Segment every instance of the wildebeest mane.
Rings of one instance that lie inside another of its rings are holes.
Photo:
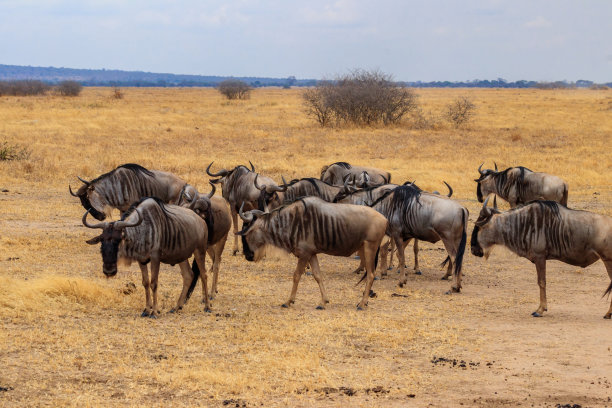
[[[124,220],[135,211],[138,206],[143,202],[148,199],[153,199],[160,208],[166,217],[172,214],[172,213],[167,207],[165,203],[160,199],[156,197],[141,197],[137,202],[133,203],[127,211],[122,214],[121,218],[122,222]]]
[[[349,169],[353,167],[348,163],[346,162],[336,162],[329,165],[323,166],[321,170],[321,176],[320,174],[321,179],[322,179],[326,171],[331,167],[335,165],[337,165],[346,169]]]
[[[90,182],[94,183],[103,179],[111,176],[119,169],[124,169],[132,171],[136,176],[140,176],[144,175],[153,177],[155,175],[149,170],[137,164],[132,163],[128,163],[119,166],[112,170],[99,176],[95,179]]]

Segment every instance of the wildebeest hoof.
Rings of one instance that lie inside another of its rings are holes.
[[[149,316],[149,318],[153,319],[157,319],[157,315],[153,313],[152,312]]]
[[[176,313],[176,309],[172,308],[172,309],[168,311],[168,313],[172,313],[172,314]]]
[[[288,308],[289,307],[288,304],[285,303],[280,306],[283,308]]]
[[[144,309],[142,313],[141,312],[141,317],[148,317],[150,313],[146,310],[148,309]]]
[[[372,290],[370,290],[369,295],[370,298],[375,298],[377,296],[376,292],[375,292]]]
[[[450,291],[446,291],[445,294],[447,295],[451,295],[451,291],[449,290]]]
[[[532,315],[534,317],[542,317],[542,315],[536,311],[537,312],[533,312]]]
[[[416,270],[415,272],[414,270],[414,274],[418,275],[422,275],[422,272],[420,270]]]
[[[610,319],[612,318],[612,314],[610,313],[608,313],[602,318],[606,319]]]
[[[233,250],[232,253],[233,256],[236,256],[237,255],[239,251],[237,250]]]
[[[358,304],[357,309],[359,311],[365,310],[360,306]]]
[[[205,307],[204,312],[209,313],[211,313],[212,312],[210,308],[206,308]]]
[[[406,283],[401,282],[398,284],[400,288],[403,288],[405,284]]]
[[[319,304],[316,308],[316,310],[324,310],[325,308],[324,306],[320,305]]]
[[[374,279],[375,280],[379,280],[382,279],[378,276],[375,276]]]
[[[462,288],[452,287],[451,289],[453,293],[460,293],[461,289]]]

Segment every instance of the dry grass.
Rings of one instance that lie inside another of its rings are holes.
[[[358,278],[350,274],[356,261],[324,257],[322,263],[333,304],[324,312],[314,311],[319,295],[315,282],[307,276],[302,280],[295,309],[285,310],[278,307],[288,296],[294,259],[276,254],[256,265],[226,252],[220,278],[220,293],[209,316],[194,298],[180,315],[163,315],[157,322],[137,317],[144,303],[138,267],[121,268],[117,279],[102,279],[99,250],[83,242],[92,235],[79,224],[83,209],[67,192],[68,183],[78,184],[76,176],[91,178],[128,161],[173,172],[207,191],[206,164],[229,167],[252,160],[258,171],[277,178],[317,176],[322,165],[340,160],[390,169],[396,182],[415,179],[425,189],[442,189],[442,179],[450,183],[473,217],[477,211],[474,181],[478,164],[520,165],[557,174],[570,183],[570,205],[612,215],[610,188],[612,117],[608,92],[587,90],[418,90],[423,110],[442,113],[446,105],[460,95],[466,95],[477,105],[477,114],[470,127],[458,130],[443,126],[433,130],[412,130],[407,127],[322,129],[303,114],[299,90],[255,89],[250,100],[227,102],[213,89],[130,89],[121,100],[113,98],[111,89],[86,88],[79,97],[0,97],[0,140],[25,146],[33,152],[27,160],[0,163],[0,199],[0,355],[1,367],[0,386],[13,388],[0,394],[2,405],[86,406],[91,405],[212,405],[237,404],[278,406],[407,404],[416,393],[416,405],[439,404],[452,394],[455,402],[494,392],[460,373],[430,366],[432,356],[467,356],[489,362],[492,345],[510,345],[510,337],[499,342],[497,331],[480,324],[482,316],[511,319],[505,323],[525,328],[528,350],[531,326],[510,312],[521,313],[535,303],[535,277],[530,265],[502,251],[486,265],[468,255],[464,296],[443,297],[448,284],[436,280],[442,273],[434,266],[443,260],[438,245],[423,245],[424,277],[411,277],[407,289],[397,289],[395,277],[374,283],[378,296],[364,314],[354,311],[361,288],[353,287]],[[170,308],[179,292],[178,268],[162,267],[160,298],[164,312]],[[528,290],[507,285],[518,272],[529,281]],[[579,277],[603,285],[602,267]],[[527,383],[561,376],[553,371],[526,379]],[[589,316],[605,311],[600,301],[589,309]],[[136,283],[136,291],[124,293],[128,283]],[[564,284],[552,276],[551,287]],[[492,381],[483,370],[483,382]]]

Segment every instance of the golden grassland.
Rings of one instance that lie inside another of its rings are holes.
[[[441,246],[424,244],[421,259],[424,276],[410,276],[408,288],[398,289],[395,275],[374,284],[378,295],[365,313],[354,310],[362,287],[355,287],[354,259],[323,257],[322,266],[332,302],[327,311],[314,311],[320,292],[309,276],[302,278],[295,307],[287,311],[279,307],[289,294],[295,259],[275,253],[259,264],[249,264],[240,256],[232,258],[228,242],[221,268],[219,294],[209,315],[199,303],[200,287],[181,315],[164,314],[156,321],[138,317],[144,303],[138,267],[122,267],[116,279],[103,279],[99,251],[83,242],[94,234],[79,223],[84,209],[67,193],[68,184],[79,185],[76,175],[90,179],[127,161],[175,173],[203,191],[208,191],[207,164],[214,160],[214,169],[253,162],[259,172],[279,179],[319,175],[321,166],[339,160],[388,169],[396,183],[414,179],[424,189],[445,191],[442,179],[454,186],[456,198],[469,208],[472,222],[478,211],[473,180],[482,161],[486,167],[520,165],[562,176],[570,185],[570,206],[611,215],[612,91],[570,90],[418,89],[422,111],[438,115],[456,96],[467,95],[477,104],[477,115],[469,126],[457,130],[441,121],[430,129],[412,129],[408,124],[387,128],[321,128],[304,115],[299,90],[257,89],[249,100],[228,102],[211,89],[125,89],[125,99],[113,99],[109,88],[86,88],[80,97],[0,97],[0,141],[26,146],[33,152],[28,160],[0,163],[0,197],[0,388],[0,405],[43,405],[66,406],[127,405],[299,406],[426,405],[447,406],[485,396],[484,405],[515,404],[520,393],[530,391],[541,405],[576,383],[558,368],[570,366],[586,378],[598,370],[602,379],[610,365],[596,358],[589,369],[554,357],[589,350],[606,353],[598,341],[575,343],[566,335],[568,320],[579,319],[582,334],[611,330],[599,317],[608,307],[599,297],[608,281],[601,264],[583,271],[566,265],[552,268],[570,275],[549,275],[549,303],[559,303],[557,320],[532,322],[527,316],[536,301],[535,275],[530,264],[503,251],[487,264],[466,254],[464,294],[444,297],[449,284],[440,280]],[[178,267],[163,266],[160,279],[162,313],[170,309],[179,293]],[[430,364],[432,357],[471,358],[480,368],[461,370]],[[534,358],[540,371],[516,363],[512,353]],[[571,304],[578,299],[588,304],[583,314],[573,315]],[[546,341],[548,356],[532,355]],[[516,370],[516,376],[504,381],[506,370]],[[508,329],[522,333],[520,345]],[[590,396],[605,395],[605,390],[590,390]],[[483,323],[483,317],[497,321],[495,326]],[[525,284],[512,280],[518,273]]]

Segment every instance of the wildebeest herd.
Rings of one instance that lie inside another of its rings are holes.
[[[105,276],[114,276],[117,272],[117,261],[121,258],[139,263],[146,299],[146,306],[141,316],[159,316],[157,286],[160,263],[179,264],[183,281],[183,288],[173,311],[181,309],[192,293],[199,277],[202,282],[204,310],[210,311],[210,300],[215,297],[222,253],[232,224],[234,234],[233,255],[237,253],[241,236],[244,256],[249,261],[260,261],[267,246],[278,247],[298,257],[290,298],[281,306],[288,307],[294,302],[300,277],[309,266],[321,292],[321,303],[316,307],[322,310],[329,301],[322,278],[317,255],[349,256],[357,252],[362,260],[357,272],[364,270],[365,288],[357,309],[366,308],[377,269],[384,276],[396,253],[401,288],[407,281],[404,252],[407,244],[414,239],[415,272],[419,274],[418,261],[418,240],[434,243],[441,240],[447,253],[445,278],[453,277],[451,292],[460,292],[463,260],[467,241],[468,210],[451,198],[454,190],[447,184],[448,196],[424,191],[412,182],[391,185],[391,174],[383,170],[340,162],[323,167],[320,178],[303,178],[277,184],[272,178],[257,174],[251,162],[249,167],[240,165],[230,170],[211,171],[212,163],[206,169],[212,189],[208,194],[199,193],[196,188],[171,173],[146,169],[138,164],[125,164],[90,181],[79,178],[83,184],[73,196],[78,197],[86,211],[81,222],[88,228],[102,229],[102,234],[86,242],[100,245]],[[502,245],[535,263],[540,290],[540,305],[532,315],[539,318],[547,309],[546,292],[546,260],[553,259],[584,268],[602,258],[611,280],[604,296],[612,291],[612,217],[567,208],[568,185],[558,177],[520,167],[482,170],[482,165],[478,168],[477,199],[484,203],[471,235],[471,251],[473,255],[487,258],[494,245]],[[488,205],[491,194],[510,203],[511,209],[504,212]],[[205,263],[206,253],[212,257],[213,282],[209,293]],[[103,222],[113,207],[122,213],[119,221]],[[101,223],[91,224],[87,219],[90,214]],[[214,195],[219,183],[223,198]],[[604,318],[611,319],[612,302]],[[242,229],[238,228],[238,216],[242,221]],[[193,254],[192,266],[187,262]]]

